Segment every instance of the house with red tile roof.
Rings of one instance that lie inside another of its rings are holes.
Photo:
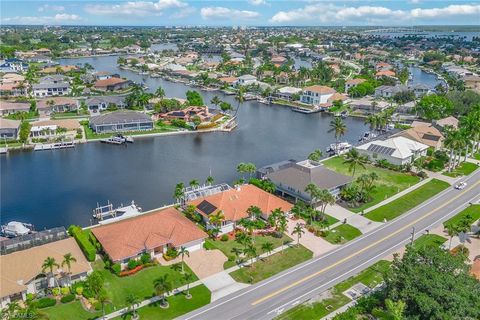
[[[237,222],[241,219],[249,217],[248,210],[251,206],[259,207],[262,213],[262,218],[267,219],[273,210],[280,209],[284,212],[289,212],[293,205],[282,199],[253,185],[246,184],[211,195],[198,198],[187,203],[189,205],[194,205],[198,214],[200,214],[209,229],[214,227],[210,222],[210,217],[220,212],[222,213],[224,217],[221,223],[220,230],[220,234],[227,233],[234,230]]]
[[[122,79],[120,78],[113,77],[108,79],[100,80],[96,81],[94,85],[95,89],[103,91],[112,91],[126,89],[132,82],[129,80]]]
[[[168,248],[174,248],[178,249],[184,247],[191,252],[201,249],[207,234],[203,231],[176,209],[172,206],[165,209],[157,210],[134,217],[92,228],[92,233],[100,243],[104,251],[110,258],[113,262],[122,264],[122,268],[131,259],[135,259],[146,252],[153,257],[157,255],[161,255],[166,252]]]
[[[301,102],[304,103],[314,105],[319,105],[326,104],[329,98],[333,96],[336,92],[336,90],[330,87],[319,85],[312,85],[314,86],[305,87],[300,98]]]

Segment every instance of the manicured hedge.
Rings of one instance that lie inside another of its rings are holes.
[[[94,261],[95,259],[96,253],[96,249],[89,239],[89,236],[78,226],[70,226],[69,228],[69,232],[76,240],[79,246],[82,250],[86,257],[88,261]]]
[[[47,298],[42,298],[36,301],[36,307],[40,309],[54,306],[55,304],[56,306],[56,301],[55,299],[46,297]]]
[[[128,276],[134,274],[139,271],[143,269],[145,267],[142,265],[140,265],[138,266],[133,269],[121,272],[120,272],[119,276],[121,277]]]
[[[75,295],[74,294],[71,294],[64,296],[61,298],[61,302],[64,303],[68,303],[74,300],[75,299]]]

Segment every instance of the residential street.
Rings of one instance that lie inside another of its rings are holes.
[[[286,271],[278,275],[218,300],[202,308],[181,317],[180,319],[271,319],[283,312],[359,272],[404,245],[411,240],[412,227],[415,227],[415,239],[424,233],[426,229],[431,229],[462,210],[471,202],[477,202],[480,198],[480,169],[463,181],[469,182],[463,191],[455,190],[452,186],[414,209],[387,223],[336,249]]]

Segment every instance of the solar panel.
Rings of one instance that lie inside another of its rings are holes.
[[[395,151],[395,149],[393,148],[388,147],[374,144],[371,144],[368,148],[367,150],[370,151],[381,154],[390,155],[392,155]]]
[[[204,200],[197,206],[197,210],[198,209],[204,213],[208,215],[214,212],[217,208],[209,202],[205,200]]]

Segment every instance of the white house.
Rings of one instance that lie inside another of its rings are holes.
[[[375,140],[359,146],[356,148],[360,154],[367,156],[372,161],[385,160],[394,165],[402,165],[412,163],[417,158],[421,156],[425,156],[428,148],[428,145],[414,141],[404,137],[401,136],[392,138],[384,140]]]
[[[41,78],[38,84],[32,84],[32,90],[34,97],[58,96],[67,95],[70,93],[71,89],[66,77],[58,75],[54,75],[52,76],[48,76]]]
[[[257,78],[255,76],[251,75],[243,75],[239,77],[238,76],[237,82],[236,84],[241,86],[245,86],[253,84],[257,82]]]
[[[279,89],[278,89],[276,94],[279,99],[288,100],[288,101],[291,100],[294,95],[299,94],[301,93],[302,89],[299,88],[286,86]]]
[[[301,102],[308,104],[317,105],[326,104],[331,96],[336,93],[335,89],[326,86],[316,85],[312,85],[314,86],[305,87],[301,96]]]

